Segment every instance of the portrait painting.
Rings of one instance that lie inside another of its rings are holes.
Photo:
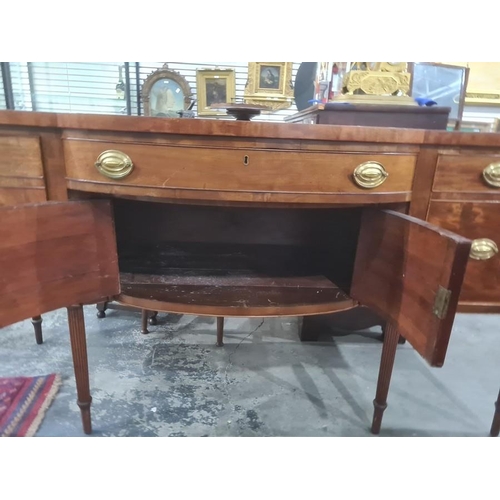
[[[276,66],[260,64],[260,68],[259,83],[259,88],[264,89],[271,89],[278,90],[280,87],[280,80],[281,66]]]
[[[227,83],[226,79],[207,78],[205,92],[206,90],[206,105],[210,106],[215,103],[227,103]]]
[[[233,69],[218,69],[220,68],[210,69],[206,68],[197,70],[197,111],[199,116],[208,116],[227,115],[223,109],[217,109],[211,105],[218,104],[232,103],[235,99],[235,73]]]
[[[248,62],[248,76],[244,91],[243,97],[246,104],[269,107],[274,111],[285,109],[291,106],[294,96],[294,91],[292,81],[292,71],[293,63],[289,62]]]

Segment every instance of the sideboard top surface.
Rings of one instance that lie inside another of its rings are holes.
[[[309,141],[330,141],[426,145],[496,147],[500,146],[500,133],[470,133],[415,129],[351,126],[259,122],[255,121],[215,120],[211,119],[161,118],[107,115],[75,114],[65,114],[8,110],[0,112],[0,126],[54,129],[71,129],[95,131],[108,131],[138,133],[172,134],[202,136],[242,137]]]

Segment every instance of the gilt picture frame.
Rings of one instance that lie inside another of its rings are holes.
[[[180,73],[169,69],[167,64],[164,64],[162,68],[154,71],[146,78],[142,86],[141,93],[145,116],[175,118],[180,118],[180,112],[187,110],[192,101],[192,92],[188,82]]]
[[[245,102],[249,104],[265,105],[274,110],[289,108],[293,100],[292,67],[292,62],[248,62],[248,77],[244,95]]]
[[[197,96],[197,114],[200,116],[211,116],[226,115],[225,111],[211,108],[211,105],[218,103],[233,103],[236,97],[235,84],[235,71],[231,69],[217,69],[203,69],[197,70],[196,74],[197,88],[196,86]]]

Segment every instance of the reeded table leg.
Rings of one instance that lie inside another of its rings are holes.
[[[88,361],[87,354],[86,337],[83,310],[82,305],[72,306],[67,308],[70,337],[77,393],[77,403],[80,408],[84,434],[92,434],[91,415],[90,409],[92,399],[90,395]]]
[[[387,323],[385,330],[384,340],[382,352],[377,387],[376,396],[374,400],[374,413],[371,430],[372,434],[379,434],[384,411],[387,407],[387,398],[399,337],[398,329],[392,323]]]
[[[34,316],[36,317],[32,317],[32,322],[34,329],[35,333],[36,343],[40,345],[41,344],[43,343],[42,326],[42,320],[41,316]]]
[[[493,437],[498,437],[500,432],[500,390],[499,393],[498,398],[495,404],[495,411],[493,420],[490,432],[490,436]]]
[[[217,317],[217,340],[216,345],[219,347],[223,346],[223,333],[224,321],[224,317]]]

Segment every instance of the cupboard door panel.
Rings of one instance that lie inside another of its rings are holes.
[[[118,263],[111,205],[109,201],[51,202],[0,208],[0,290],[0,327],[62,307],[78,304],[93,303],[119,293],[119,282]]]
[[[387,210],[366,210],[362,218],[355,263],[351,293],[354,299],[371,308],[382,317],[396,325],[401,335],[433,366],[439,366],[443,364],[456,310],[459,294],[466,268],[471,244],[470,240],[407,215]]]

